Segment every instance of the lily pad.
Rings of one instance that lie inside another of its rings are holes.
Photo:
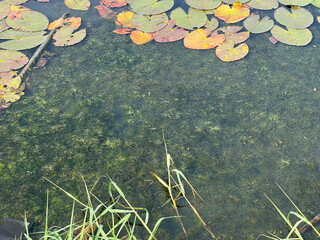
[[[205,25],[207,18],[206,14],[203,11],[194,9],[190,7],[187,15],[183,9],[179,7],[172,11],[170,17],[171,19],[175,20],[177,26],[187,29],[191,30],[195,28],[199,28]]]
[[[152,33],[152,35],[155,41],[164,43],[165,42],[170,42],[177,41],[184,38],[188,33],[188,31],[178,27],[174,27],[175,25],[175,21],[173,20],[169,20],[168,24],[162,29],[156,32]]]
[[[116,13],[111,9],[102,4],[99,5],[95,7],[98,11],[101,16],[106,19],[113,19],[116,15]]]
[[[79,17],[71,17],[69,18],[65,18],[67,19],[60,18],[49,24],[48,28],[46,29],[51,30],[56,27],[61,27],[72,26],[76,29],[75,30],[79,28],[81,24],[81,18]]]
[[[224,3],[229,4],[233,4],[237,2],[244,3],[248,2],[249,1],[251,0],[222,0]]]
[[[122,29],[117,29],[112,32],[122,35],[123,35],[131,33],[132,29],[130,28],[120,28]]]
[[[157,31],[163,28],[167,25],[168,21],[168,17],[166,13],[160,13],[162,14],[150,15],[142,15],[134,14],[132,17],[131,22],[133,26],[133,27],[146,33],[153,32]]]
[[[274,21],[267,16],[265,16],[260,22],[260,16],[258,15],[252,15],[245,19],[244,23],[244,27],[252,33],[257,33],[255,34],[266,32],[270,30],[274,25]]]
[[[218,29],[210,35],[213,36],[217,35],[219,31],[220,31],[224,32],[225,36],[225,41],[233,41],[235,45],[236,44],[243,42],[248,39],[250,35],[249,31],[242,32],[238,32],[244,27],[236,26],[227,26]]]
[[[248,45],[245,43],[243,43],[234,48],[234,42],[232,41],[227,41],[223,43],[216,48],[216,54],[221,61],[228,62],[235,61],[243,58],[248,54],[249,50]]]
[[[317,7],[320,8],[320,0],[313,0],[312,2],[312,6],[313,5]]]
[[[145,33],[139,30],[135,30],[131,32],[130,37],[131,39],[135,44],[140,45],[145,44],[153,40],[152,34],[150,33]]]
[[[90,7],[90,1],[88,0],[65,0],[65,5],[69,8],[75,10],[80,10],[85,11],[89,9]]]
[[[269,10],[278,8],[279,4],[277,0],[252,0],[248,2],[247,5],[252,8],[262,10]]]
[[[222,0],[186,0],[186,3],[191,7],[197,9],[204,10],[208,10],[217,8],[222,2]]]
[[[134,14],[134,13],[130,11],[125,11],[127,12],[122,12],[117,15],[117,21],[121,23],[123,27],[128,28],[126,27],[133,28],[131,21],[132,17]]]
[[[213,17],[212,16],[211,20],[207,20],[207,21],[204,27],[209,30],[214,31],[219,25],[219,23],[217,19]]]
[[[17,51],[7,50],[0,50],[0,72],[5,72],[10,71],[14,69],[18,69],[24,66],[28,61],[28,57],[22,53]]]
[[[0,32],[1,32],[8,29],[10,27],[6,24],[5,19],[1,19],[3,20],[0,20]]]
[[[64,27],[56,31],[56,32],[53,37],[54,41],[55,40],[57,41],[53,44],[56,46],[69,46],[78,43],[84,39],[86,35],[86,29],[82,29],[77,31],[78,32],[74,32],[75,28],[70,26],[71,27]]]
[[[301,6],[306,6],[312,2],[314,0],[277,0],[284,5],[288,5]]]
[[[300,29],[306,28],[312,24],[314,19],[313,18],[312,14],[307,10],[303,8],[299,7],[291,7],[292,14],[290,11],[283,7],[280,8],[276,9],[274,13],[274,18],[281,24],[291,28]]]
[[[281,42],[289,45],[300,46],[304,46],[310,43],[313,37],[311,31],[307,29],[294,29],[287,27],[288,31],[276,25],[271,29],[271,33],[274,38]]]
[[[219,34],[215,36],[210,37],[206,37],[211,34],[211,31],[206,29],[197,29],[187,34],[187,35],[184,39],[184,45],[186,48],[195,49],[211,49],[221,44],[225,39],[225,35],[223,34]]]
[[[5,4],[1,2],[0,5],[0,20],[6,18],[10,11],[10,6],[9,4]]]
[[[116,8],[117,7],[122,7],[128,4],[127,3],[125,0],[101,0],[101,4],[102,3],[108,7]]]
[[[161,1],[155,0],[132,0],[128,2],[133,11],[139,14],[148,15],[157,14],[165,12],[172,8],[174,4],[174,0],[159,0]]]
[[[233,5],[232,9],[228,4],[222,4],[216,9],[214,11],[215,16],[223,20],[227,23],[235,23],[240,21],[244,19],[248,16],[250,15],[250,11],[248,7],[244,7],[241,3],[237,2]]]
[[[34,48],[42,43],[46,37],[47,36],[44,36],[45,32],[44,31],[34,32],[25,32],[13,29],[9,29],[2,32],[0,32],[0,39],[10,39],[10,40],[3,42],[0,43],[0,48],[12,50],[22,50]]]
[[[44,30],[48,27],[49,21],[46,16],[41,13],[34,11],[28,10],[30,11],[21,11],[22,17],[21,19],[17,18],[11,19],[7,18],[6,20],[6,24],[11,27],[18,30],[25,31],[37,31]]]

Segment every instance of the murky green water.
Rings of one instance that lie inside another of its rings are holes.
[[[319,178],[320,154],[319,139],[320,121],[319,24],[311,26],[315,40],[307,47],[293,47],[280,44],[273,45],[268,41],[269,33],[252,36],[247,42],[251,51],[245,59],[232,63],[223,63],[214,55],[214,50],[198,51],[184,48],[182,42],[163,44],[152,42],[140,47],[130,42],[129,37],[113,34],[114,24],[99,17],[95,9],[91,9],[92,16],[86,20],[92,26],[85,41],[73,47],[51,49],[60,56],[51,58],[50,64],[29,74],[30,84],[24,98],[10,107],[0,118],[0,188],[0,215],[21,219],[26,211],[31,222],[42,225],[45,214],[46,189],[50,188],[50,220],[52,225],[69,221],[72,202],[42,178],[45,176],[81,199],[86,199],[80,172],[91,186],[99,177],[109,175],[124,191],[133,205],[148,207],[154,222],[160,217],[176,214],[170,205],[160,206],[168,200],[160,185],[147,171],[154,171],[165,178],[165,152],[162,139],[163,128],[168,147],[177,168],[184,172],[206,202],[193,201],[200,214],[218,239],[255,239],[260,233],[286,231],[286,226],[263,194],[270,196],[284,211],[294,210],[275,184],[280,184],[308,217],[312,218],[319,213]],[[211,239],[189,208],[181,208],[181,215],[187,216],[183,220],[189,233],[189,239]],[[159,239],[185,239],[177,220],[169,220],[161,225]],[[97,188],[97,194],[102,198],[107,196],[107,185],[100,184]],[[66,10],[63,5],[57,5],[57,18]],[[87,13],[72,12],[76,16],[85,17]]]

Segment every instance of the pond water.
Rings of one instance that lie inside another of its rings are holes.
[[[312,43],[305,47],[293,47],[279,43],[273,46],[268,39],[270,33],[253,35],[247,40],[250,50],[249,55],[242,60],[230,63],[221,62],[215,55],[213,50],[201,51],[186,49],[181,42],[162,44],[153,42],[140,46],[133,44],[128,36],[113,34],[115,24],[102,18],[93,7],[87,12],[70,11],[73,16],[82,16],[84,26],[91,24],[86,39],[76,46],[57,48],[50,45],[49,49],[59,55],[51,58],[46,67],[32,71],[29,75],[30,83],[24,97],[9,108],[0,118],[0,215],[20,219],[27,213],[29,220],[39,227],[43,226],[45,216],[46,190],[50,189],[50,225],[63,225],[69,221],[72,201],[42,178],[46,177],[81,199],[86,199],[84,186],[80,174],[82,174],[90,187],[100,177],[109,176],[120,186],[134,206],[146,207],[151,212],[152,225],[159,217],[176,215],[170,204],[162,206],[168,199],[157,180],[147,171],[152,171],[166,179],[165,151],[162,134],[163,128],[168,149],[177,168],[183,172],[205,201],[191,200],[210,229],[219,239],[256,239],[260,233],[272,232],[283,236],[286,232],[286,226],[264,194],[268,195],[285,212],[294,209],[275,183],[279,183],[293,200],[310,219],[319,213],[320,120],[320,74],[319,70],[320,40],[319,23],[314,23],[310,28],[314,36]],[[179,208],[190,239],[210,239],[210,235],[204,230],[190,208]],[[61,16],[67,9],[62,2],[47,4],[31,2],[25,5],[47,14],[51,21]],[[177,220],[167,220],[160,226],[159,239],[186,239]],[[99,184],[96,188],[97,195],[101,198],[107,197],[107,185]],[[92,6],[98,5],[98,1],[93,1]]]

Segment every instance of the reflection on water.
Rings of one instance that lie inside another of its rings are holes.
[[[311,27],[315,39],[310,46],[301,48],[268,43],[269,33],[251,37],[248,41],[250,53],[245,59],[232,63],[223,63],[215,57],[214,50],[196,51],[185,49],[181,42],[166,44],[150,43],[144,46],[133,45],[128,37],[112,34],[113,24],[100,18],[92,8],[93,16],[88,21],[93,27],[85,42],[73,47],[53,49],[60,57],[53,58],[47,67],[30,73],[31,83],[25,97],[10,108],[1,118],[0,187],[0,214],[14,218],[22,218],[26,209],[30,219],[39,224],[43,223],[45,204],[46,188],[50,188],[50,224],[60,224],[69,220],[72,201],[66,201],[62,193],[54,189],[41,178],[45,176],[79,197],[85,199],[84,188],[78,173],[83,174],[90,185],[100,176],[110,175],[122,188],[134,205],[147,207],[151,212],[153,221],[163,216],[175,215],[170,205],[160,207],[168,199],[157,181],[150,185],[150,180],[156,180],[146,171],[151,170],[165,177],[165,157],[161,130],[164,129],[168,147],[177,167],[187,175],[190,181],[206,201],[201,203],[194,201],[195,205],[211,230],[221,239],[254,239],[261,233],[285,230],[285,226],[263,194],[267,194],[286,212],[291,207],[276,185],[280,184],[310,219],[319,212],[319,140],[320,118],[319,103],[320,98],[319,73],[319,32],[317,26]],[[210,239],[208,235],[194,216],[191,209],[181,208],[182,214],[191,239]],[[163,223],[160,233],[163,239],[185,239],[177,221],[169,220]],[[96,189],[99,197],[107,196],[105,184]]]

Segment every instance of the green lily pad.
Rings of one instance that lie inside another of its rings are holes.
[[[75,10],[80,10],[85,11],[89,9],[90,7],[90,1],[88,0],[65,0],[65,5],[69,8]]]
[[[3,19],[9,14],[10,10],[10,5],[8,4],[4,4],[2,1],[0,4],[0,19]]]
[[[28,61],[28,57],[22,53],[17,51],[7,50],[0,50],[0,72],[5,72],[9,71],[23,67]]]
[[[225,3],[228,4],[234,4],[236,2],[245,3],[251,0],[221,0]]]
[[[187,29],[199,28],[205,25],[207,18],[206,14],[203,11],[194,9],[190,7],[187,15],[183,9],[179,7],[172,11],[170,17],[171,19],[175,20],[177,26]]]
[[[143,15],[135,14],[132,16],[131,21],[132,26],[139,30],[140,30],[147,33],[150,32],[154,32],[159,30],[163,28],[167,25],[168,21],[168,17],[166,13],[160,13],[162,14],[150,15],[152,16],[147,15]]]
[[[294,29],[287,27],[288,31],[276,25],[271,29],[271,33],[274,38],[281,42],[289,45],[300,46],[304,46],[310,43],[313,37],[311,31],[307,29]]]
[[[208,10],[217,8],[222,2],[222,0],[186,0],[186,3],[191,7],[197,9],[204,10]]]
[[[246,4],[248,5],[248,6],[255,9],[265,10],[269,10],[278,8],[279,4],[277,0],[252,0]]]
[[[302,6],[306,6],[312,2],[314,0],[278,0],[281,4],[286,5]]]
[[[209,30],[214,31],[219,25],[219,23],[217,19],[213,17],[212,18],[211,20],[207,20],[207,21],[204,27]]]
[[[74,27],[70,26],[71,27],[64,27],[60,29],[54,34],[53,39],[55,39],[57,41],[53,44],[56,46],[69,46],[78,43],[84,39],[86,35],[86,29],[82,29],[76,32],[74,32]]]
[[[159,0],[161,1],[155,0],[130,0],[129,2],[127,1],[130,5],[131,9],[135,12],[139,14],[148,15],[157,14],[165,12],[172,8],[174,4],[174,0]]]
[[[9,39],[8,41],[2,42],[0,44],[0,48],[12,50],[21,50],[30,49],[35,47],[41,44],[44,40],[46,36],[44,36],[45,32],[44,31],[34,32],[25,32],[13,29],[8,29],[8,30],[1,32],[0,33],[0,39]]]
[[[314,0],[310,3],[313,3],[311,4],[317,7],[320,8],[320,0]]]
[[[11,27],[18,30],[27,31],[37,31],[44,30],[48,27],[49,21],[46,16],[41,13],[34,11],[21,11],[22,17],[21,19],[17,18],[11,19],[7,18],[6,20],[6,24]]]
[[[251,15],[243,23],[245,28],[252,33],[261,33],[269,31],[274,25],[274,21],[267,16],[265,16],[260,22],[260,16],[258,15]]]
[[[1,19],[3,20],[0,20],[0,32],[1,32],[8,29],[10,27],[6,24],[5,19]]]
[[[313,17],[311,13],[307,10],[303,8],[299,7],[292,7],[291,9],[292,13],[290,13],[290,11],[283,7],[276,9],[274,13],[274,18],[281,24],[291,28],[299,29],[303,29],[309,26],[313,23]]]

